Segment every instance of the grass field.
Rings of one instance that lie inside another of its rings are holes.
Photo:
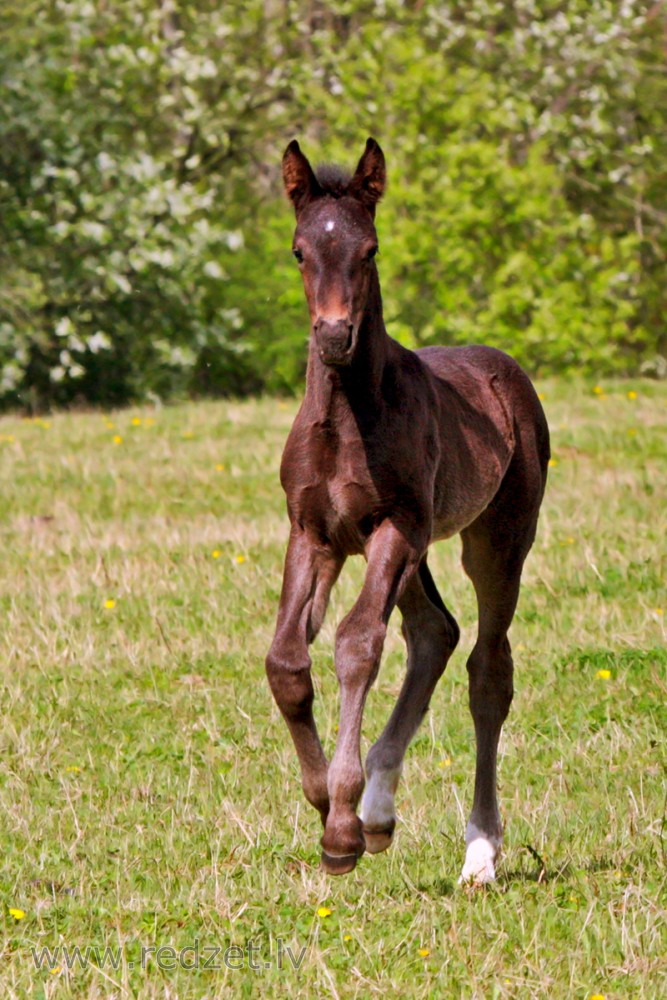
[[[2,726],[0,730],[0,997],[276,997],[655,998],[666,996],[666,692],[667,385],[652,383],[594,385],[545,381],[540,387],[552,430],[554,456],[543,514],[512,632],[518,690],[501,745],[500,789],[508,830],[497,885],[471,893],[455,885],[463,858],[463,823],[471,801],[474,751],[464,660],[474,641],[475,618],[471,586],[460,569],[458,540],[435,546],[431,564],[444,598],[462,625],[462,640],[407,758],[395,844],[387,854],[363,858],[354,873],[336,881],[319,871],[319,819],[302,798],[293,748],[266,686],[263,664],[277,607],[287,523],[277,474],[280,451],[297,406],[272,400],[53,417],[46,421],[0,420],[2,565],[0,569]],[[337,697],[331,649],[336,624],[359,588],[364,563],[353,559],[345,569],[314,652],[318,719],[328,750],[335,740]],[[397,693],[404,664],[397,615],[366,713],[365,746],[378,734]],[[80,948],[89,963],[47,957],[43,947]]]

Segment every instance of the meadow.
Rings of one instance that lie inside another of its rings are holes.
[[[538,384],[552,429],[553,458],[544,509],[511,634],[516,664],[516,698],[501,742],[500,795],[507,828],[498,884],[477,892],[458,887],[466,812],[471,804],[474,748],[464,661],[474,642],[475,611],[471,586],[461,570],[458,539],[435,546],[430,564],[446,602],[461,624],[462,638],[408,757],[398,796],[398,833],[389,853],[362,859],[353,874],[335,880],[319,871],[319,819],[302,797],[295,754],[265,680],[263,663],[275,619],[288,526],[278,476],[280,451],[298,404],[269,399],[0,420],[1,509],[0,630],[0,996],[12,998],[411,997],[496,998],[656,998],[667,995],[666,694],[667,384],[646,381],[594,383],[551,380]],[[336,738],[337,692],[332,655],[335,627],[359,589],[364,564],[357,558],[346,565],[314,653],[318,721],[328,751]],[[395,614],[382,668],[367,705],[364,746],[379,733],[398,691],[405,657]]]

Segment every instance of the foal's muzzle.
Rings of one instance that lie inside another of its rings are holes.
[[[315,322],[313,329],[316,345],[320,358],[325,364],[335,366],[342,366],[350,363],[354,352],[355,340],[355,326],[347,320],[329,321],[320,319]]]

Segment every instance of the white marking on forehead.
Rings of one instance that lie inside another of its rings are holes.
[[[335,228],[335,224],[333,220],[330,219],[326,221],[325,226],[325,231],[330,232]]]

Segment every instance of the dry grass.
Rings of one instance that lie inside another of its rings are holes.
[[[505,859],[496,888],[470,895],[456,888],[474,756],[464,663],[476,628],[471,590],[460,568],[457,542],[437,547],[431,564],[445,598],[462,625],[462,641],[407,760],[396,843],[387,855],[363,859],[353,875],[334,881],[318,871],[318,820],[301,798],[294,754],[264,681],[263,660],[274,622],[287,524],[277,474],[280,452],[295,406],[270,400],[177,407],[161,411],[57,416],[47,423],[0,420],[3,564],[0,569],[2,726],[0,733],[0,830],[2,858],[2,995],[12,997],[414,996],[419,997],[658,997],[665,994],[665,618],[667,389],[657,384],[611,385],[600,395],[590,385],[551,382],[543,386],[556,460],[512,635],[517,664],[517,697],[502,741],[501,796],[508,823]],[[315,652],[320,726],[329,747],[335,738],[337,700],[331,653],[335,624],[354,599],[364,566],[353,560],[342,577]],[[381,675],[368,702],[365,742],[377,735],[396,695],[403,666],[402,642],[394,622]],[[64,946],[121,948],[116,969],[109,958],[68,969],[61,953],[54,972],[34,967],[32,948]],[[166,951],[141,968],[141,948],[192,946],[199,941],[198,969],[186,970]],[[297,971],[283,949],[304,955]]]

